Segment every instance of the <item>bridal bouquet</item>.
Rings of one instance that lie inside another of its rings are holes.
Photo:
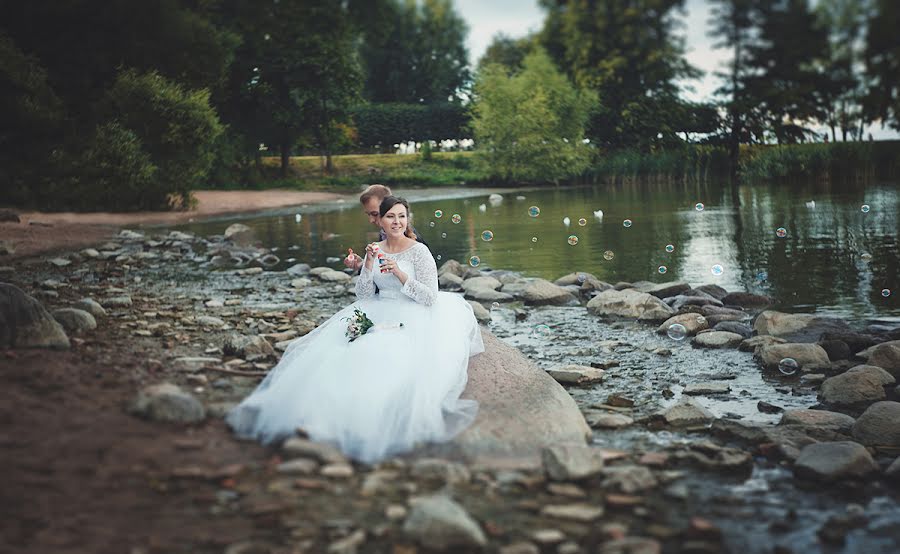
[[[366,314],[357,308],[355,308],[353,314],[345,319],[348,323],[345,334],[351,343],[352,342],[367,332],[375,325],[368,317]]]

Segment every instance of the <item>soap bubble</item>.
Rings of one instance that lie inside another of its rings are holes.
[[[668,327],[667,331],[667,335],[670,339],[678,341],[684,340],[687,335],[687,330],[685,326],[681,324],[675,323]]]
[[[459,224],[460,223],[462,218],[461,217],[459,214],[453,214],[451,217],[451,219],[452,223],[457,224]]]
[[[578,244],[579,238],[575,235],[570,235],[567,239],[568,243],[573,246]]]
[[[608,250],[604,252],[603,256],[605,260],[610,261],[614,259],[614,252],[610,250]]]
[[[493,302],[491,305],[491,309],[494,310],[501,308],[499,302]]]
[[[663,265],[662,265],[658,267],[658,271],[660,274],[664,274],[667,273],[667,267]]]
[[[442,210],[435,210],[434,215],[435,218],[440,218],[444,215],[443,214]]]
[[[780,227],[776,229],[776,236],[780,238],[785,238],[787,235],[787,231],[784,227]]]
[[[623,226],[626,228],[630,228],[632,225],[633,224],[632,220],[628,219],[625,219],[623,222]]]
[[[869,253],[863,253],[860,257],[861,261],[866,262],[870,262],[873,258],[873,256]]]
[[[533,243],[537,243],[539,239],[535,236],[533,236],[531,240]]]
[[[528,208],[528,213],[530,217],[538,217],[540,214],[540,208],[537,206],[532,206]]]
[[[433,228],[434,226],[435,228],[435,222],[433,221],[432,220],[429,224],[429,226]]]
[[[295,222],[297,222],[298,223],[302,221],[302,214],[298,213],[296,214],[295,215]]]
[[[494,235],[492,231],[488,230],[484,230],[481,235],[482,240],[488,242],[492,241],[494,237]]]
[[[702,212],[705,208],[704,204],[702,203],[699,203],[695,204],[695,210],[699,212]]]
[[[441,260],[442,259],[442,255],[440,254],[439,253],[436,257],[437,260]]]
[[[716,264],[711,267],[711,271],[712,275],[716,276],[720,276],[724,273],[724,269],[722,265],[718,264]]]
[[[861,207],[861,212],[864,213],[869,213],[870,211],[870,206],[867,204],[863,204]]]
[[[470,257],[469,262],[470,266],[475,267],[479,266],[481,262],[480,257],[478,256],[474,256]]]
[[[702,326],[707,324],[707,320],[704,316],[700,315],[696,319],[697,324],[702,327]]]
[[[886,288],[881,290],[881,295],[886,298],[890,296],[891,294],[891,290]]]
[[[441,238],[445,239],[447,238],[447,234],[448,233],[444,232],[441,234]]]
[[[675,248],[675,246],[671,244],[667,244],[665,248],[666,253],[670,253],[674,252]]]
[[[580,283],[584,283],[586,279],[587,278],[585,274],[581,273],[580,272],[577,276],[577,281]]]
[[[798,362],[794,359],[789,357],[781,359],[778,365],[778,368],[781,373],[785,375],[791,375],[795,374],[799,370],[799,366]]]
[[[532,335],[541,338],[545,338],[549,337],[552,333],[551,329],[548,325],[544,324],[539,324],[534,327],[532,331]]]
[[[756,277],[758,281],[766,281],[768,278],[768,273],[765,271],[762,271],[758,272]]]
[[[587,225],[587,221],[585,218],[581,218],[578,220],[578,224],[581,226],[585,226]]]

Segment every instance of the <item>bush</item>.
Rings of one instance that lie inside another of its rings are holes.
[[[447,139],[459,139],[467,137],[468,116],[465,108],[458,104],[446,103],[424,105],[395,103],[364,104],[352,110],[351,115],[357,134],[357,144],[364,147],[376,147],[387,148],[400,143],[411,141],[420,142],[428,140],[440,141]]]

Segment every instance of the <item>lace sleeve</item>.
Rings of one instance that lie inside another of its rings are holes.
[[[438,283],[436,263],[429,249],[425,245],[421,245],[415,249],[413,260],[415,275],[415,279],[409,278],[401,290],[405,294],[418,303],[429,306],[434,303],[438,290]]]
[[[375,296],[376,290],[374,283],[374,275],[373,271],[365,268],[365,258],[355,288],[356,296],[361,299],[371,298]]]

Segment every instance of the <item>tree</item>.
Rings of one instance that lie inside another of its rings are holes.
[[[478,68],[480,70],[490,64],[499,64],[505,67],[508,71],[517,72],[521,70],[524,59],[531,51],[536,42],[536,37],[532,35],[517,39],[512,38],[502,33],[498,33],[493,38],[482,57],[478,60]]]
[[[569,75],[578,87],[595,91],[601,100],[601,106],[592,119],[589,132],[592,141],[608,148],[635,148],[647,151],[662,144],[676,132],[674,121],[670,117],[681,103],[675,81],[679,78],[696,76],[697,72],[683,59],[683,42],[674,36],[673,11],[683,4],[683,0],[610,0],[602,3],[591,0],[540,0],[547,14],[540,41],[560,67]]]
[[[866,113],[872,120],[880,118],[885,124],[900,131],[900,38],[896,31],[896,25],[900,18],[900,5],[892,0],[877,0],[875,13],[868,19],[868,33],[865,54],[866,76],[871,81],[865,101]]]
[[[584,142],[584,130],[592,109],[596,106],[597,98],[593,92],[577,90],[555,66],[545,51],[538,49],[524,59],[522,72],[510,76],[504,67],[498,64],[487,65],[480,73],[475,86],[475,98],[473,106],[473,126],[477,149],[482,164],[494,175],[505,180],[557,182],[562,179],[579,175],[585,170],[590,160],[590,149]]]

